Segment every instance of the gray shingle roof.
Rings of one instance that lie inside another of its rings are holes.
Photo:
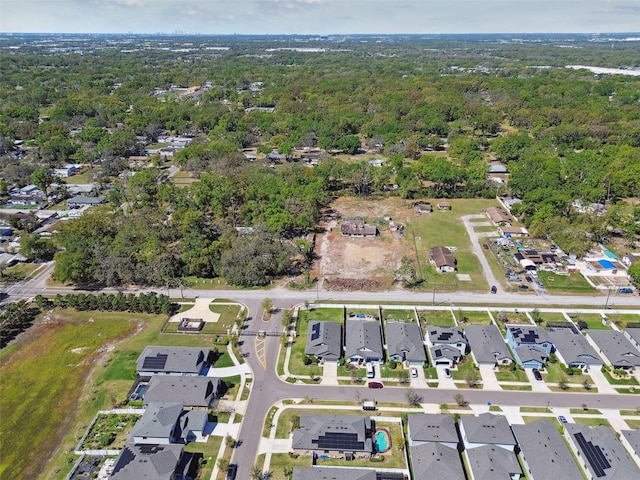
[[[220,386],[220,382],[219,378],[195,376],[183,376],[153,375],[151,379],[144,397],[145,404],[156,402],[178,402],[187,407],[199,407],[208,408],[216,397]]]
[[[171,439],[174,428],[182,412],[182,403],[177,403],[159,402],[149,404],[141,418],[136,423],[131,434],[134,437],[164,438]]]
[[[452,415],[444,414],[412,414],[408,416],[408,431],[411,442],[432,442],[459,443],[459,439]]]
[[[378,321],[364,320],[346,320],[346,357],[352,357],[358,355],[367,358],[383,358],[383,351],[381,329]]]
[[[427,330],[429,340],[432,345],[445,344],[453,344],[462,343],[466,344],[467,340],[464,335],[463,331],[458,327],[446,327],[432,326],[428,325]]]
[[[468,443],[473,444],[489,444],[516,445],[516,442],[507,419],[501,415],[496,415],[489,413],[483,413],[476,417],[471,417],[465,416],[459,420],[463,426]]]
[[[109,479],[116,480],[171,480],[182,455],[183,450],[183,446],[175,444],[165,445],[135,445],[131,443],[127,443],[115,462],[113,473]]]
[[[305,354],[328,360],[337,360],[341,357],[342,351],[342,329],[339,323],[328,321],[309,321],[305,349]]]
[[[493,325],[468,325],[464,331],[476,361],[480,364],[493,364],[498,360],[505,358],[512,358],[510,353],[498,328]]]
[[[440,345],[438,346],[430,347],[430,351],[432,360],[434,364],[440,360],[444,359],[449,360],[454,363],[458,361],[461,356],[460,351],[455,348],[445,345]]]
[[[572,364],[583,363],[587,365],[599,365],[604,364],[602,360],[583,335],[574,333],[567,329],[558,329],[549,332],[550,339],[554,346],[567,364]]]
[[[580,434],[591,450],[599,450],[608,463],[609,467],[601,469],[605,476],[600,476],[599,478],[610,480],[624,480],[640,478],[640,471],[631,459],[622,445],[613,432],[609,427],[599,426],[591,428],[585,424],[570,424],[564,426],[571,440],[581,453],[581,456],[589,471],[595,476],[595,472],[588,460],[592,455],[587,456],[576,440],[576,436]]]
[[[634,430],[621,430],[621,433],[625,438],[629,444],[633,449],[635,454],[640,457],[640,432],[639,428]]]
[[[293,432],[292,448],[303,450],[334,450],[359,451],[372,453],[373,447],[370,417],[359,416],[355,415],[340,415],[302,414],[300,417],[300,427]],[[340,436],[338,435],[350,436],[353,440],[362,444],[361,448],[347,449],[319,448],[319,441],[322,443],[321,439],[325,439],[329,436]]]
[[[626,328],[625,331],[629,337],[630,337],[638,343],[640,343],[640,328]]]
[[[464,479],[465,476],[460,457],[457,449],[438,443],[429,443],[411,447],[410,451],[414,475],[412,480],[430,480],[434,479],[443,480],[457,480]]]
[[[405,360],[411,362],[426,362],[427,358],[422,338],[422,333],[420,327],[417,323],[393,322],[386,322],[386,335],[388,351],[388,355],[399,355]]]
[[[630,367],[636,367],[640,366],[640,353],[621,332],[610,330],[589,330],[587,334],[592,338],[602,352],[615,368]]]
[[[136,364],[137,372],[178,373],[183,373],[197,375],[201,372],[211,352],[209,348],[191,347],[147,346],[138,358]]]
[[[512,429],[533,477],[537,480],[582,480],[583,476],[579,468],[575,463],[571,454],[566,444],[563,440],[556,426],[548,420],[540,420],[524,425],[512,425]]]
[[[545,350],[541,348],[534,345],[524,345],[516,347],[515,353],[522,363],[533,361],[539,362],[543,364],[547,362],[548,356]]]
[[[513,452],[496,446],[487,445],[481,447],[465,450],[469,460],[469,465],[473,473],[474,480],[511,480],[513,474],[517,474],[521,475],[522,471],[517,458]]]
[[[375,470],[364,469],[327,467],[294,467],[293,472],[293,480],[376,480],[377,476]]]

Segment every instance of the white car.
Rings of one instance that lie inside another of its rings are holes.
[[[418,372],[417,368],[413,367],[411,367],[410,370],[410,374],[412,378],[417,378],[418,376]]]

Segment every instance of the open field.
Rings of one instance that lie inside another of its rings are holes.
[[[590,285],[580,273],[574,273],[567,275],[560,275],[552,272],[540,271],[538,275],[547,290],[554,294],[563,293],[570,294],[591,293],[595,293],[596,290]]]
[[[66,449],[75,446],[74,441],[63,444],[62,440],[72,429],[78,415],[78,409],[82,410],[83,426],[72,439],[78,439],[84,431],[100,406],[107,404],[107,394],[104,390],[99,396],[94,389],[85,399],[83,392],[85,381],[106,345],[131,333],[136,327],[136,319],[142,319],[144,315],[106,319],[97,314],[86,315],[84,319],[67,317],[63,312],[32,328],[26,335],[19,339],[22,345],[5,358],[0,366],[0,385],[2,392],[2,421],[0,425],[0,475],[4,478],[36,478],[58,447],[62,445]]]

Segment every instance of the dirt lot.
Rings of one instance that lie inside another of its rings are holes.
[[[314,267],[314,273],[318,278],[330,281],[333,288],[341,284],[340,279],[368,279],[381,286],[389,286],[393,280],[393,272],[399,267],[402,256],[413,254],[412,248],[400,234],[389,230],[389,222],[384,220],[385,216],[399,223],[406,224],[406,219],[413,213],[407,201],[394,198],[373,201],[354,198],[340,198],[332,205],[332,209],[320,225],[327,231],[317,237],[315,253],[318,259]],[[344,236],[340,233],[340,220],[349,218],[363,218],[368,224],[377,226],[379,234],[376,238],[355,238]]]

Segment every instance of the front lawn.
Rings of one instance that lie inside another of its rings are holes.
[[[582,374],[569,375],[564,371],[563,366],[559,363],[554,363],[548,362],[544,371],[541,371],[545,381],[549,383],[559,383],[561,379],[566,379],[567,383],[576,384],[582,384],[586,379],[593,386],[593,382],[590,376]]]
[[[597,291],[593,288],[580,273],[573,273],[566,275],[560,275],[554,272],[540,271],[538,274],[539,279],[544,285],[547,290],[553,293],[569,293],[574,294],[587,293],[591,294]]]
[[[602,369],[601,371],[607,379],[610,384],[615,385],[629,385],[636,386],[640,385],[638,381],[634,376],[630,374],[625,377],[621,377],[617,375],[613,375],[606,369]]]
[[[515,382],[521,382],[528,383],[528,379],[524,370],[519,367],[513,370],[508,366],[501,367],[497,373],[496,371],[496,377],[498,381]]]

